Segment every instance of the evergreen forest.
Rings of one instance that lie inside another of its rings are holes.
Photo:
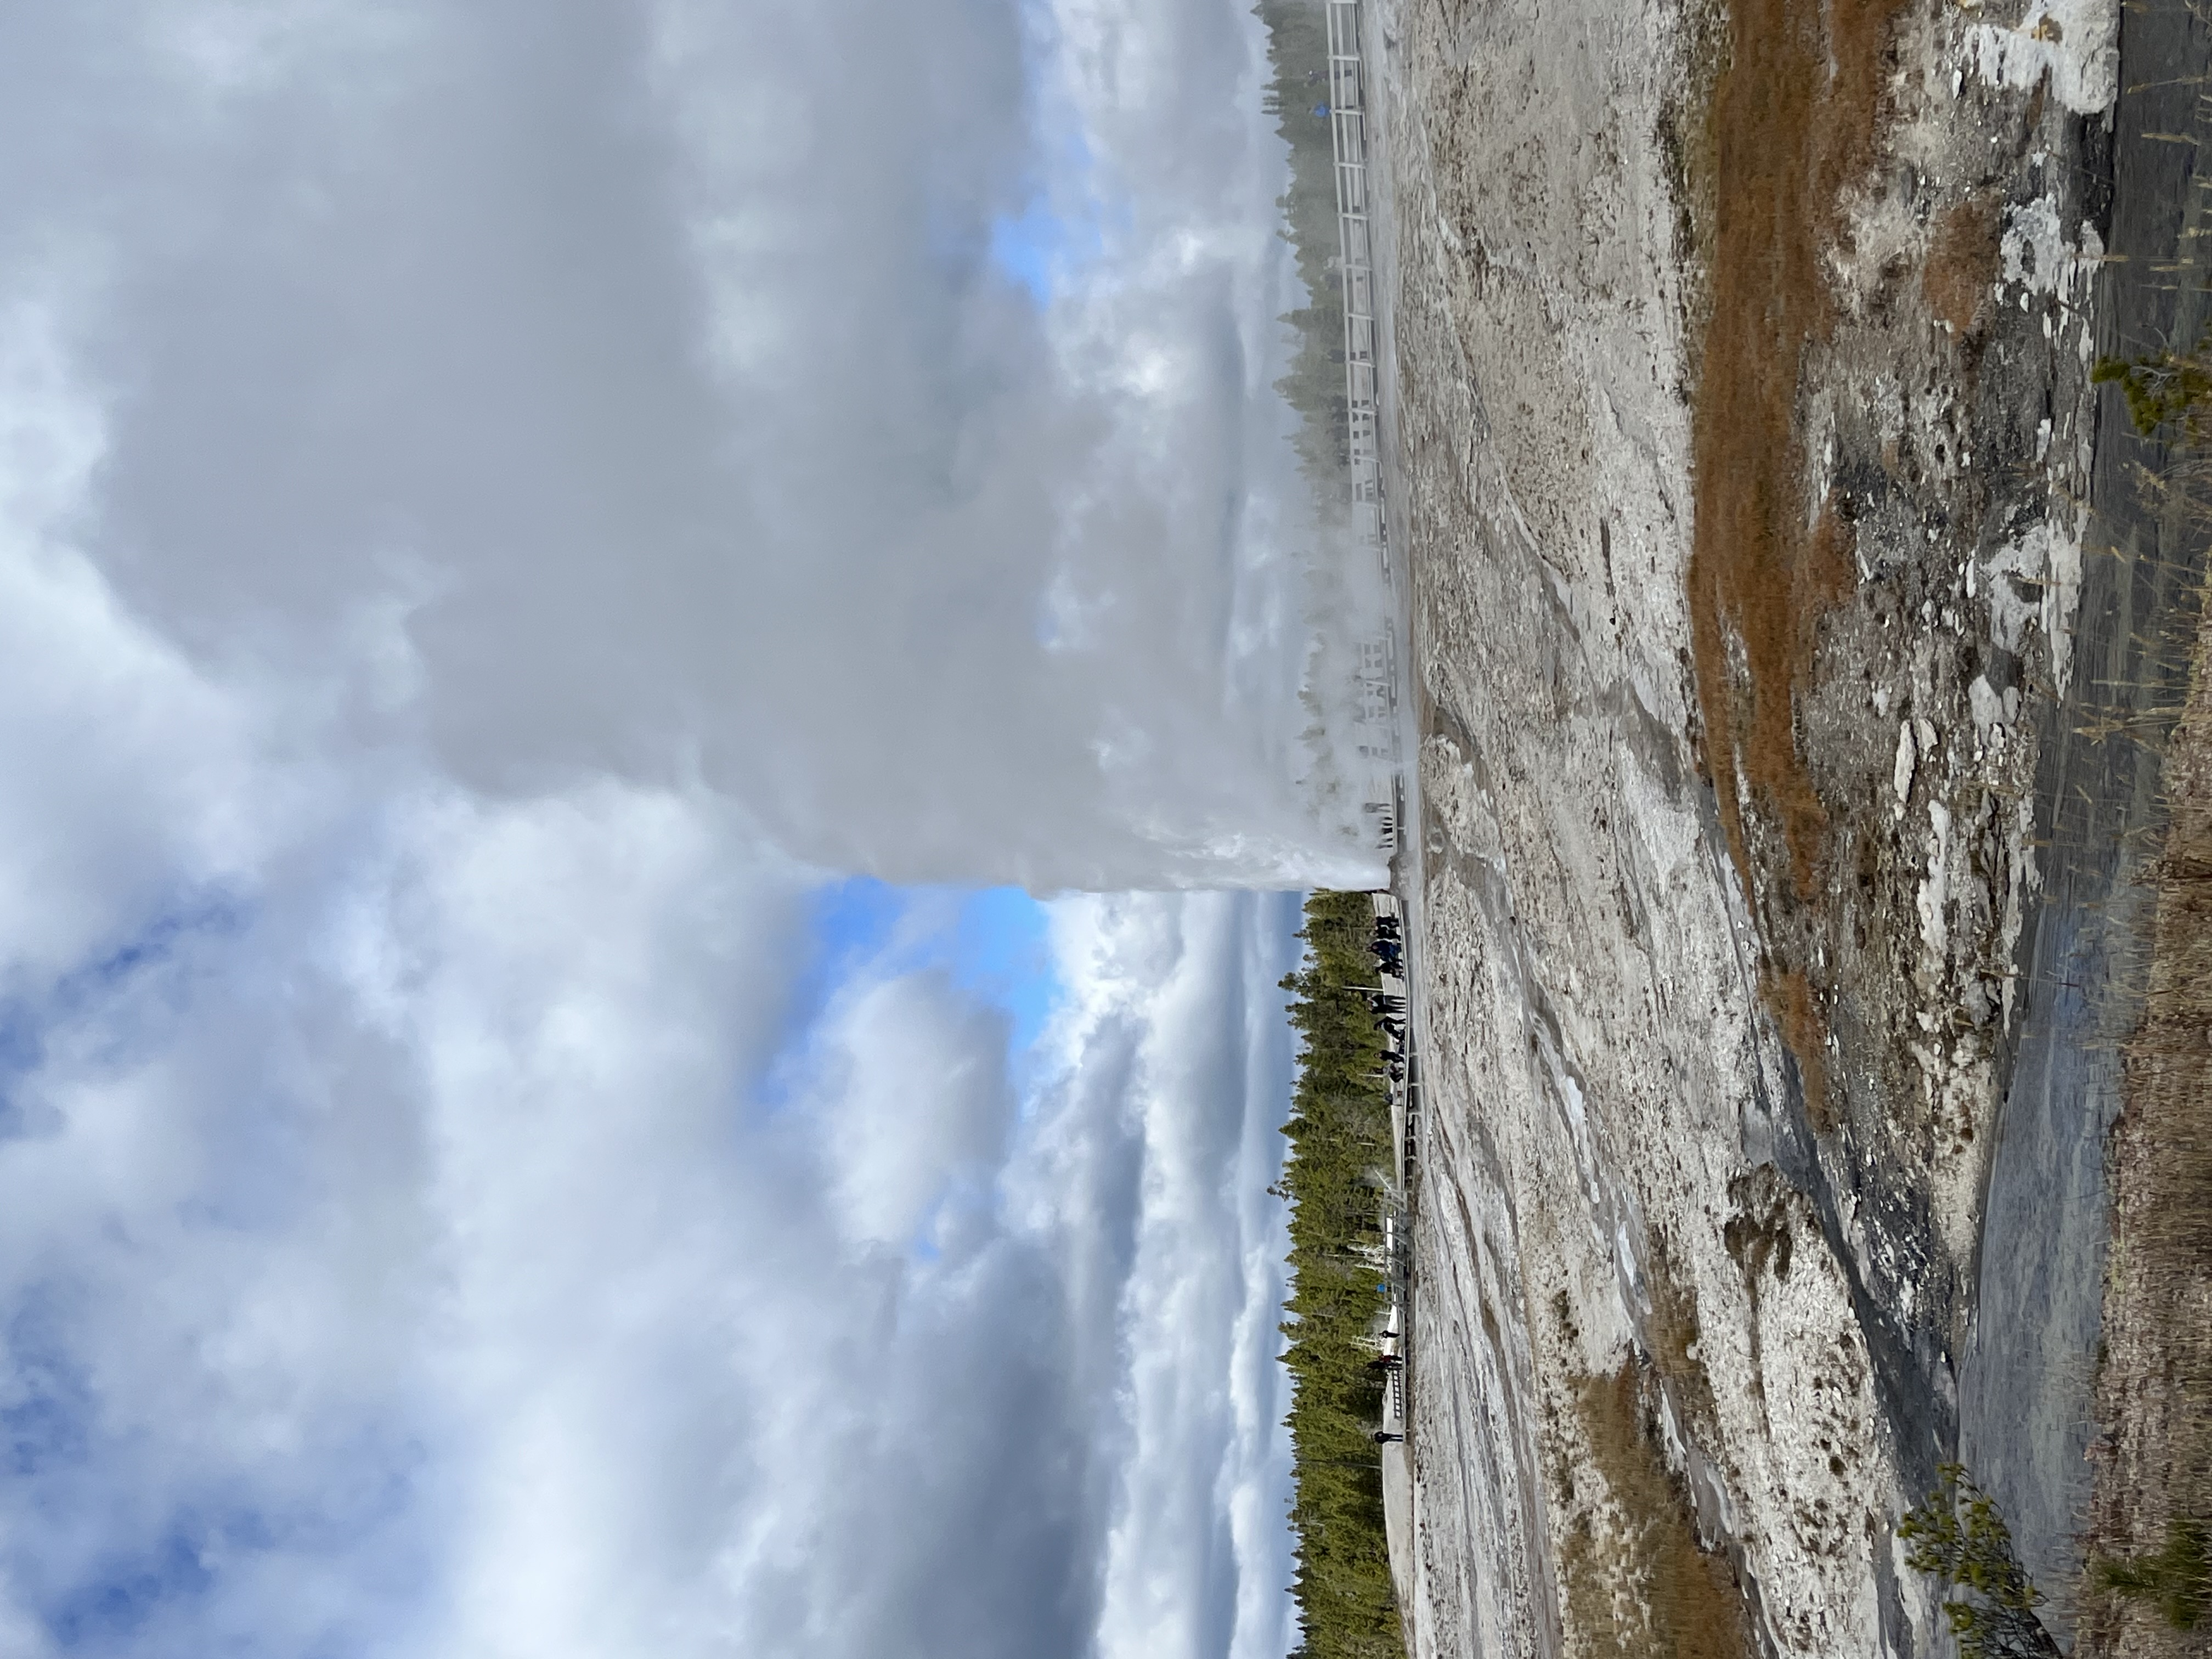
[[[1395,1159],[1382,1040],[1364,990],[1376,983],[1373,904],[1364,892],[1315,892],[1305,904],[1304,963],[1280,983],[1293,997],[1289,1014],[1301,1041],[1283,1190],[1289,1202],[1292,1285],[1283,1327],[1294,1395],[1288,1422],[1293,1446],[1297,1599],[1306,1659],[1402,1659],[1404,1647],[1387,1559],[1378,1445],[1370,1438],[1382,1417],[1382,1395],[1374,1336],[1387,1316],[1381,1220]]]

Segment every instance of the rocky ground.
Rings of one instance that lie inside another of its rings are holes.
[[[2116,7],[1928,1],[1768,24],[1813,70],[1804,103],[1776,94],[1723,120],[1729,66],[1769,48],[1718,13],[1632,0],[1373,0],[1366,31],[1387,112],[1395,524],[1410,556],[1422,842],[1401,875],[1418,914],[1427,1085],[1416,1238],[1414,1641],[1421,1653],[1909,1652],[1929,1647],[1933,1602],[1900,1564],[1893,1523],[1958,1444],[1960,1358],[1972,1335],[1994,1127],[2027,1009],[2022,933],[2039,908],[2039,762],[2082,672],[2070,648],[2092,489],[2095,296],[2109,227],[2107,109],[2118,90]],[[1762,234],[1802,258],[1730,267]],[[1760,189],[1789,224],[1730,219]],[[1762,145],[1761,109],[1790,129]]]

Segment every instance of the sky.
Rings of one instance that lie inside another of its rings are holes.
[[[1285,163],[1259,101],[1263,45],[1241,0],[76,0],[0,10],[0,1652],[15,1656],[1256,1656],[1291,1646],[1278,1167],[1291,1055],[1275,981],[1296,957],[1297,887],[1374,879],[1346,804],[1322,798],[1297,693],[1314,648],[1304,586],[1319,544],[1274,395],[1291,277],[1273,217]]]

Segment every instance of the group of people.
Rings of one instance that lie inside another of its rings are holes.
[[[1367,1000],[1371,1012],[1381,1027],[1394,1036],[1403,1036],[1406,1000],[1402,995],[1380,989],[1368,994]]]
[[[1407,996],[1378,987],[1368,994],[1369,1007],[1387,1042],[1382,1059],[1393,1085],[1404,1081],[1407,1059]],[[1381,914],[1376,916],[1374,937],[1370,948],[1378,964],[1378,978],[1384,974],[1405,982],[1404,944],[1401,919],[1395,915]],[[1403,1370],[1404,1358],[1399,1352],[1376,1353],[1368,1368],[1385,1382]],[[1376,1446],[1405,1443],[1404,1432],[1379,1427],[1370,1433]],[[1386,835],[1392,826],[1384,819]]]
[[[1392,1084],[1401,1083],[1405,1076],[1407,1048],[1406,997],[1378,988],[1367,995],[1370,1011],[1386,1039],[1384,1056],[1386,1068]],[[1405,976],[1402,930],[1398,916],[1379,914],[1370,949],[1376,959],[1380,973],[1404,981]]]
[[[1378,846],[1387,850],[1396,848],[1398,844],[1395,813],[1393,808],[1382,803],[1370,802],[1364,810],[1374,819]]]

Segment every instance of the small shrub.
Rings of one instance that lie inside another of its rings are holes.
[[[2091,1577],[2100,1588],[2156,1607],[2167,1624],[2176,1629],[2192,1629],[2203,1615],[2209,1593],[2212,1593],[2212,1541],[2203,1521],[2179,1518],[2170,1522],[2162,1550],[2128,1558],[2098,1557],[2092,1562]]]
[[[1938,1468],[1942,1484],[1922,1504],[1911,1510],[1898,1527],[1898,1536],[1910,1545],[1905,1561],[1914,1571],[1937,1577],[1944,1589],[1944,1613],[1957,1639],[1960,1659],[2056,1659],[2060,1650],[2033,1613],[2043,1597],[2018,1561],[2008,1531],[1993,1500],[1966,1478],[1963,1465],[1946,1462]]]
[[[2137,434],[2150,439],[2172,421],[2183,421],[2185,438],[2194,443],[2203,436],[2200,419],[2212,404],[2212,362],[2204,355],[2206,346],[2212,343],[2211,333],[2192,352],[2178,353],[2169,349],[2135,359],[2102,357],[2093,368],[2092,380],[2099,384],[2118,383]]]

